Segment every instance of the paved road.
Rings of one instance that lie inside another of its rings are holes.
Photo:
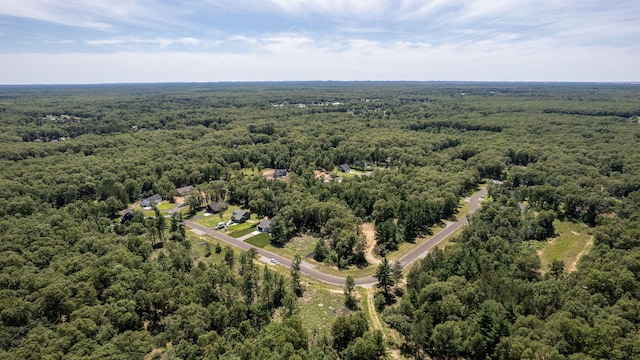
[[[191,220],[185,220],[185,225],[198,232],[212,236],[230,244],[245,250],[252,248],[256,249],[258,254],[265,258],[274,259],[284,266],[291,267],[292,261],[286,258],[257,247],[238,239],[229,236],[225,234],[207,227],[198,224]],[[411,252],[399,260],[404,268],[413,262],[424,257],[431,249],[461,227],[467,223],[466,217],[449,224],[447,227],[427,241],[423,243]],[[301,265],[301,272],[315,279],[329,284],[341,286],[345,284],[345,278],[329,275],[321,272],[314,269],[314,265],[307,262],[303,261]],[[473,214],[479,207],[479,199],[487,193],[486,188],[472,195],[470,199],[471,207],[469,214]],[[376,279],[371,276],[367,277],[355,279],[356,285],[363,286],[370,286],[376,283]]]

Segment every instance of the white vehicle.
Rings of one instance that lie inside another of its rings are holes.
[[[270,262],[273,264],[277,264],[278,262],[276,259],[272,258],[271,257]]]
[[[221,222],[219,223],[215,226],[215,229],[218,230],[226,227],[226,222]]]

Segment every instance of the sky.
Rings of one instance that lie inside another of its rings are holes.
[[[165,82],[352,80],[465,81],[525,81],[640,82],[640,0],[66,0],[0,0],[0,84],[71,84]]]

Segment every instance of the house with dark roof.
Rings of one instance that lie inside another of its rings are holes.
[[[282,178],[287,176],[288,174],[288,173],[287,169],[275,169],[273,174],[273,178]]]
[[[223,212],[227,209],[229,204],[228,203],[223,201],[224,202],[218,202],[212,203],[208,205],[205,207],[205,211],[209,213],[214,213],[214,214]]]
[[[134,216],[134,213],[132,209],[127,209],[125,210],[124,210],[123,214],[120,220],[120,224],[124,224],[129,221],[132,221]]]
[[[190,185],[188,186],[187,186],[179,188],[176,189],[178,195],[180,196],[184,196],[194,190],[194,187]]]
[[[351,170],[348,164],[344,163],[346,164],[339,165],[339,169],[340,171],[345,173],[349,173]]]
[[[243,223],[250,218],[251,213],[247,210],[241,209],[235,209],[231,218],[231,221],[235,223]]]
[[[147,198],[142,199],[140,203],[141,206],[144,207],[155,206],[159,204],[162,200],[162,198],[158,193]]]
[[[264,219],[260,221],[260,223],[256,226],[256,230],[260,232],[267,233],[269,233],[271,230],[271,221],[268,219]]]

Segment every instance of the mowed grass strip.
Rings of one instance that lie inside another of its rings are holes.
[[[263,248],[269,244],[270,244],[271,236],[267,233],[262,233],[257,235],[256,235],[249,238],[249,239],[245,240],[245,242],[250,244],[259,248]]]
[[[558,236],[547,243],[540,253],[541,263],[541,268],[543,272],[547,272],[551,263],[555,260],[562,260],[565,266],[565,271],[570,272],[575,265],[581,255],[588,251],[592,243],[592,236],[588,231],[589,229],[584,223],[574,223],[566,221],[556,221],[554,224]]]

